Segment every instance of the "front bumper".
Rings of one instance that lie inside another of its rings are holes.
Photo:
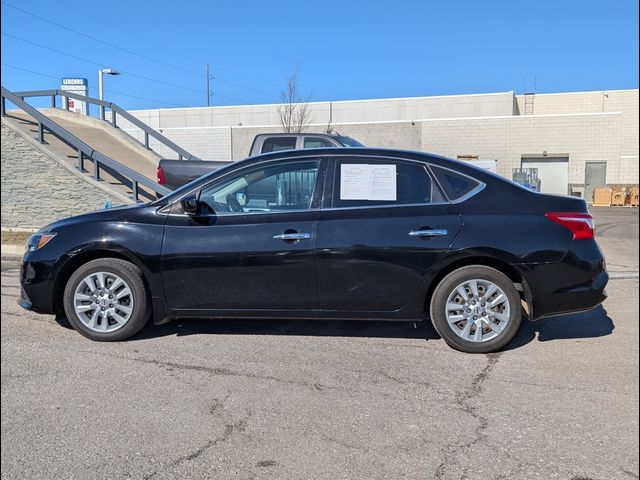
[[[32,310],[33,306],[31,301],[28,296],[25,290],[21,286],[20,291],[20,296],[18,300],[18,304],[23,308],[28,310]]]
[[[49,260],[32,253],[27,253],[23,258],[20,270],[20,276],[21,292],[18,303],[21,307],[38,313],[51,314],[55,313],[54,296],[55,260]]]

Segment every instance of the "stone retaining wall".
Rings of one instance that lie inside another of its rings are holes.
[[[38,228],[58,219],[102,208],[107,200],[114,205],[121,204],[122,200],[91,183],[92,181],[74,173],[54,159],[49,157],[3,123],[1,129],[1,228]]]

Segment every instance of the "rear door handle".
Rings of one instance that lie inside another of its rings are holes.
[[[416,237],[424,237],[445,236],[448,234],[448,230],[444,229],[422,229],[418,230],[412,230],[409,232],[409,236]]]
[[[312,237],[309,233],[299,233],[295,232],[297,233],[285,233],[274,235],[273,238],[277,240],[289,241],[293,241],[309,239]]]

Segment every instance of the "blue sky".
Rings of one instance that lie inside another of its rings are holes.
[[[99,64],[124,71],[124,75],[105,79],[106,98],[130,109],[169,106],[202,106],[205,102],[204,64],[209,63],[215,78],[212,82],[212,105],[277,102],[286,75],[298,69],[301,89],[315,101],[511,91],[522,92],[525,80],[529,90],[548,92],[638,88],[638,2],[633,0],[584,1],[424,1],[412,0],[317,2],[295,1],[140,1],[2,0],[2,85],[15,91],[58,87],[62,76],[86,77],[95,90]],[[79,35],[73,29],[98,40]]]

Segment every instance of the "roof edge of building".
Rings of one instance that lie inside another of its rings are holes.
[[[389,120],[346,122],[335,122],[331,123],[331,127],[354,125],[389,124],[412,123],[448,121],[496,120],[529,119],[573,117],[608,116],[622,115],[624,113],[617,110],[613,112],[564,113],[559,114],[523,115],[495,116],[473,117],[453,117],[406,120]],[[281,124],[264,124],[262,125],[230,125],[179,127],[161,127],[159,131],[172,130],[220,129],[227,129],[231,128],[236,129],[273,128],[282,128]],[[310,127],[327,127],[327,122],[321,123],[314,123],[307,125]],[[123,131],[134,131],[138,129],[131,129],[123,128]],[[304,132],[312,134],[317,132]]]

